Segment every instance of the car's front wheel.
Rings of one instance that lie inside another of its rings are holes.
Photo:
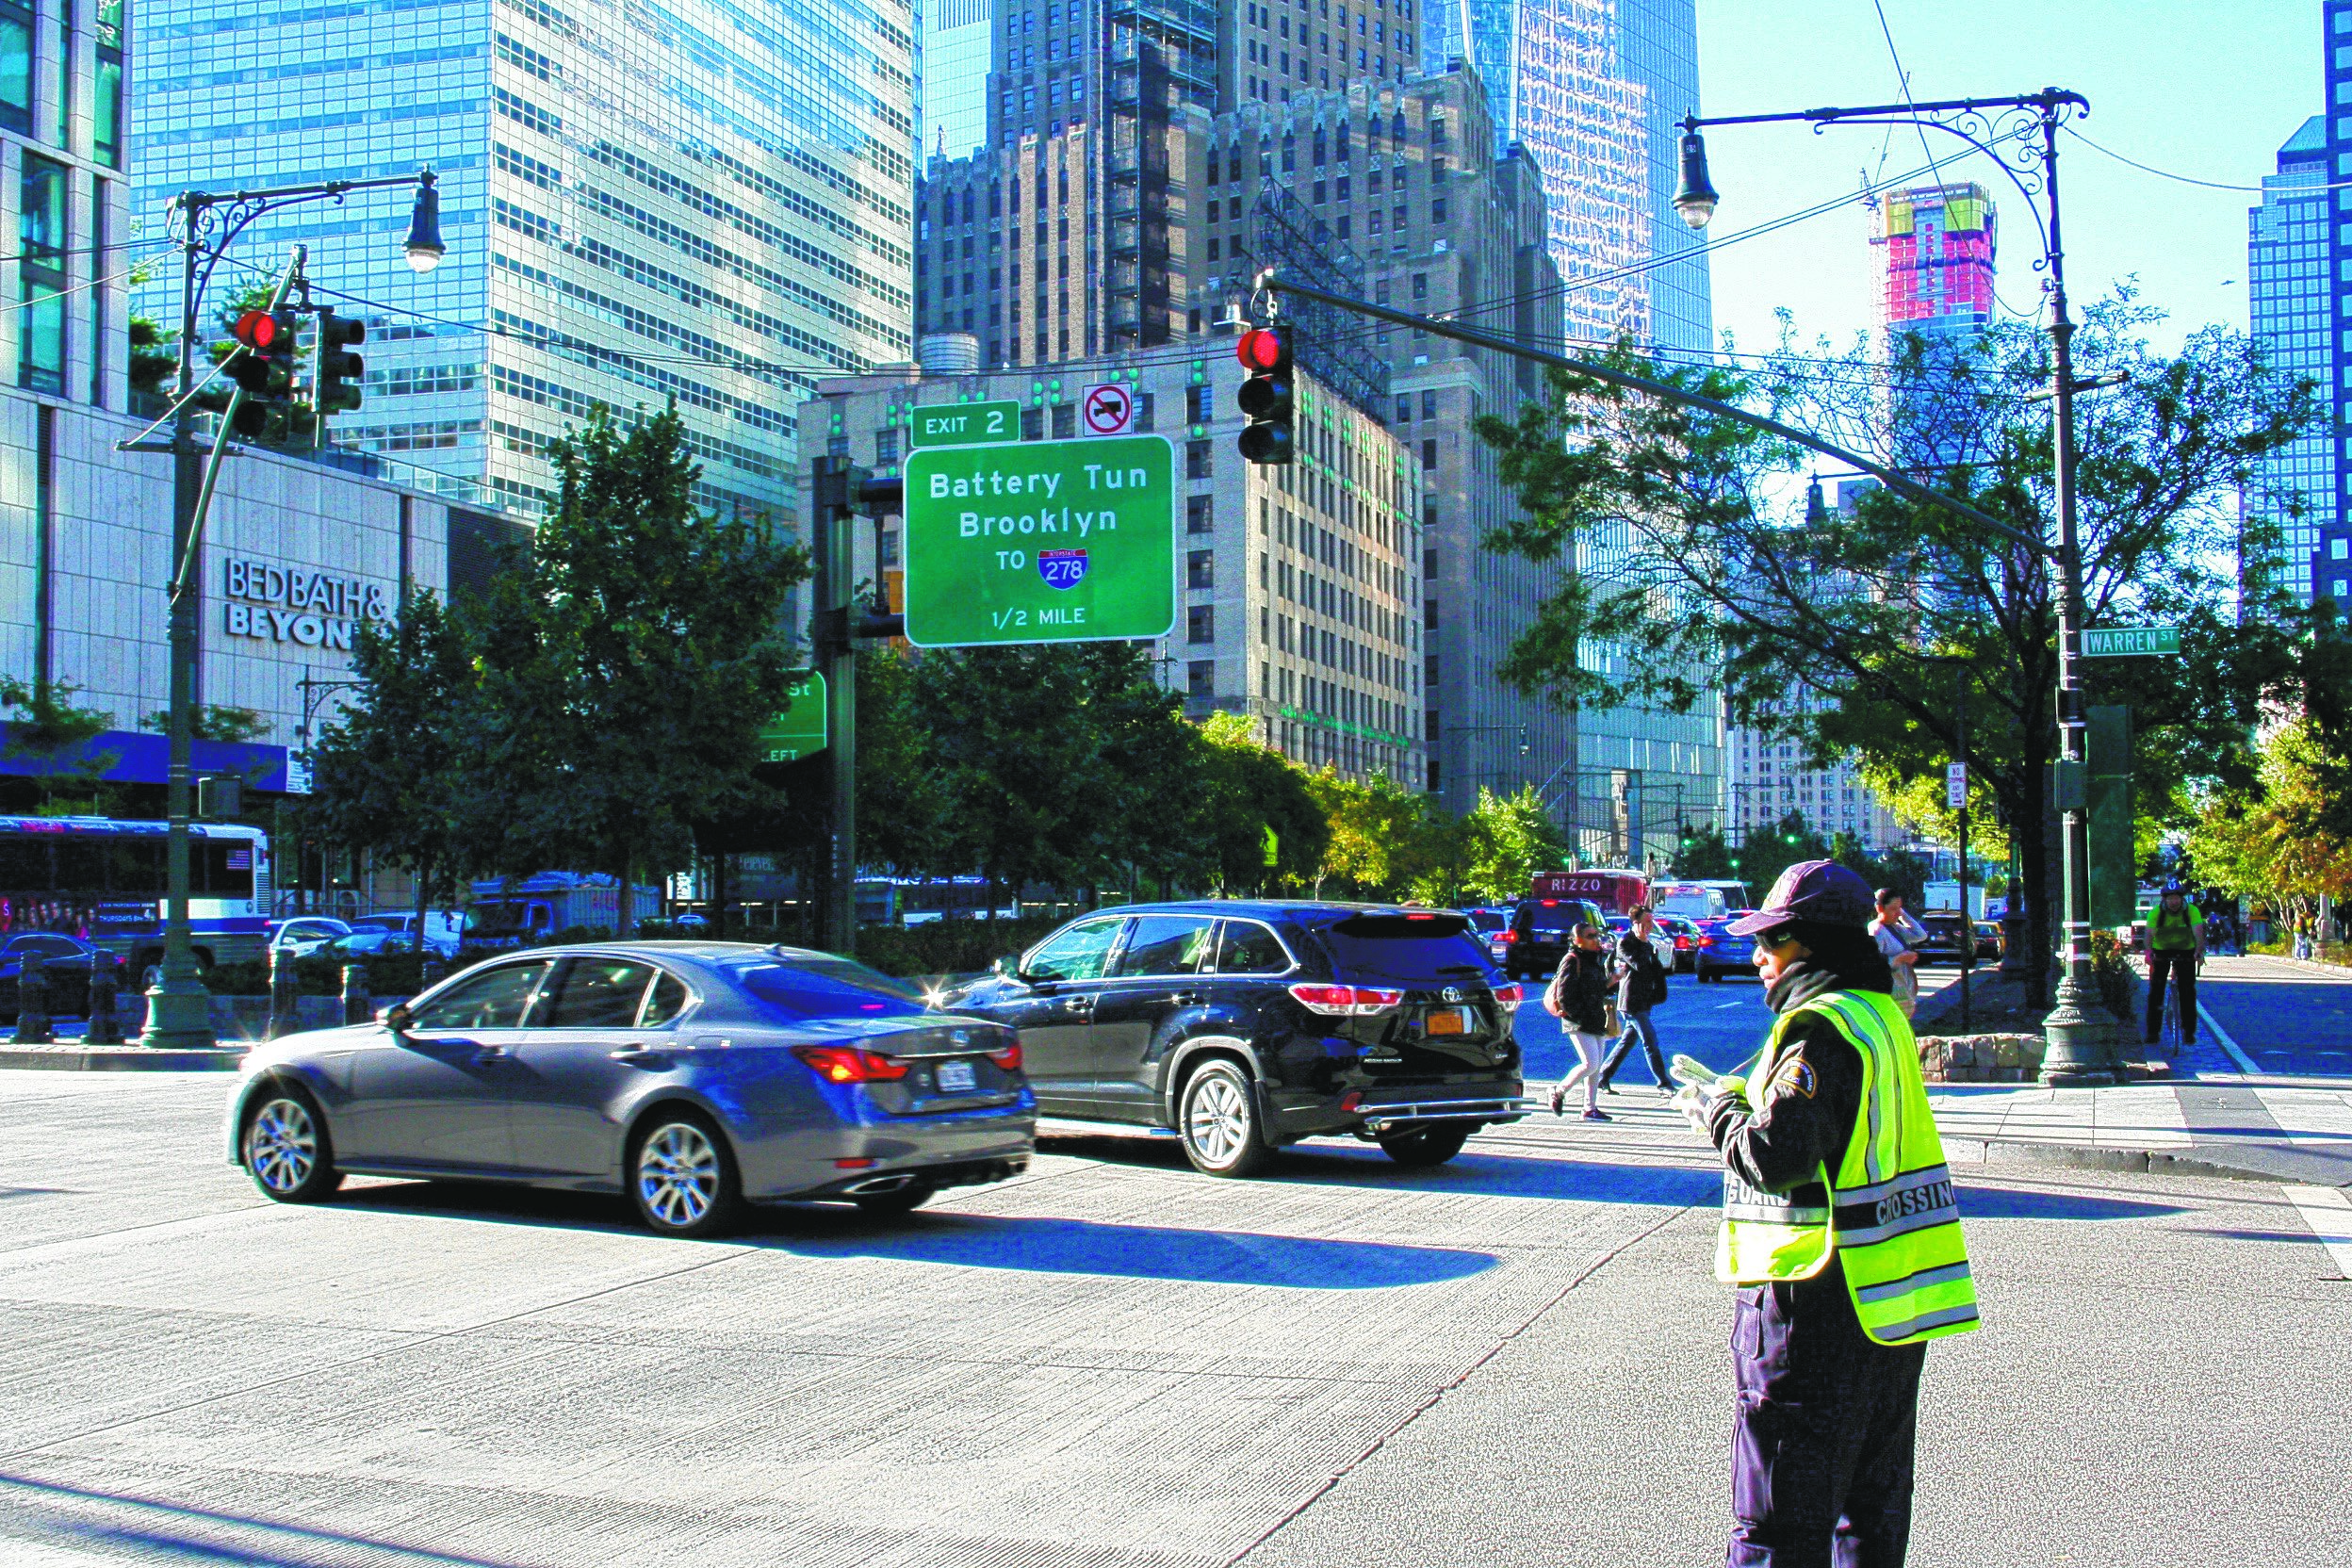
[[[1469,1127],[1429,1126],[1387,1135],[1379,1139],[1381,1148],[1394,1162],[1411,1168],[1431,1168],[1446,1163],[1460,1152],[1471,1132]]]
[[[657,1234],[695,1240],[723,1234],[735,1221],[740,1203],[740,1179],[726,1139],[701,1112],[679,1108],[656,1111],[637,1140],[629,1161],[630,1191],[642,1219]]]
[[[1188,1159],[1201,1173],[1223,1177],[1247,1177],[1262,1171],[1271,1160],[1272,1149],[1266,1139],[1255,1094],[1244,1070],[1234,1063],[1222,1059],[1206,1062],[1184,1082],[1179,1114],[1179,1134]]]
[[[241,1161],[265,1196],[287,1204],[322,1201],[339,1188],[344,1177],[335,1168],[324,1119],[309,1093],[292,1086],[272,1086],[260,1092],[248,1112],[240,1143]]]

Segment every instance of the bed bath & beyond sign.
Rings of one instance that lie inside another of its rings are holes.
[[[386,585],[257,561],[232,559],[224,563],[224,626],[230,635],[331,649],[351,650],[357,623],[361,618],[388,621],[392,614]]]

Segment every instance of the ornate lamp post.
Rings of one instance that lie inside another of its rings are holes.
[[[148,993],[148,1014],[140,1044],[162,1049],[205,1048],[213,1043],[208,994],[202,981],[193,948],[189,918],[192,725],[195,702],[198,631],[194,567],[217,466],[226,448],[227,417],[208,455],[198,447],[194,426],[195,347],[203,295],[224,251],[250,223],[266,213],[308,201],[340,201],[352,191],[413,185],[417,190],[404,250],[410,267],[420,273],[431,270],[443,257],[434,174],[429,169],[413,175],[364,181],[341,181],[230,193],[185,191],[173,203],[183,226],[184,283],[179,369],[170,449],[174,458],[174,523],[170,602],[170,652],[166,945],[158,979]]]
[[[2084,96],[2052,87],[2031,94],[1709,118],[1690,115],[1682,122],[1681,185],[1674,204],[1693,230],[1705,228],[1722,200],[1708,174],[1702,126],[1780,122],[1810,122],[1818,132],[1832,124],[1914,124],[1951,134],[1988,155],[2024,197],[2039,229],[2052,312],[2054,459],[2058,533],[2054,547],[2040,540],[2028,541],[2052,558],[2058,569],[2058,718],[2061,778],[2079,782],[2086,769],[2086,719],[2081,661],[2083,578],[2077,526],[2074,396],[2086,387],[2074,377],[2071,357],[2072,322],[2066,291],[2056,136],[2064,122],[2090,112]],[[2045,1029],[2049,1042],[2041,1079],[2052,1085],[2112,1083],[2116,1071],[2091,963],[2086,801],[2078,789],[2062,791],[2064,972]]]

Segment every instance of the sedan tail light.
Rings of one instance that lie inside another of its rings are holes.
[[[1507,1013],[1515,1011],[1523,1000],[1523,988],[1517,984],[1508,984],[1493,988],[1492,993],[1496,1004]]]
[[[1519,934],[1513,929],[1504,929],[1494,934],[1492,939],[1494,942],[1506,944],[1514,942],[1519,939]]]
[[[1678,935],[1674,938],[1674,946],[1678,951],[1688,950],[1691,944],[1688,936]]]
[[[1020,1070],[1022,1064],[1022,1053],[1021,1045],[1016,1041],[998,1051],[989,1054],[989,1060],[1003,1070],[1008,1071]]]
[[[824,1079],[836,1085],[905,1079],[909,1071],[907,1064],[896,1058],[855,1047],[797,1046],[792,1051]]]
[[[1306,983],[1299,983],[1288,988],[1290,994],[1312,1012],[1327,1016],[1373,1016],[1402,1004],[1404,993],[1401,989],[1380,988]]]

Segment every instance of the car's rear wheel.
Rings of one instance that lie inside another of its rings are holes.
[[[695,1239],[721,1235],[734,1224],[740,1205],[740,1178],[724,1136],[702,1112],[682,1108],[656,1110],[638,1138],[629,1162],[630,1191],[641,1217],[651,1231],[663,1235]]]
[[[895,1215],[908,1213],[921,1206],[937,1194],[938,1188],[928,1182],[917,1181],[888,1191],[853,1196],[853,1200],[862,1212],[878,1215]]]
[[[1430,1168],[1446,1163],[1462,1151],[1472,1129],[1466,1126],[1429,1126],[1382,1136],[1378,1140],[1385,1153],[1397,1164],[1412,1168]]]
[[[297,1086],[273,1085],[260,1093],[247,1114],[240,1142],[241,1161],[264,1195],[283,1203],[320,1202],[338,1189],[344,1178],[335,1166],[326,1123],[311,1095]]]
[[[1262,1171],[1271,1160],[1272,1150],[1266,1137],[1254,1089],[1241,1067],[1220,1058],[1204,1063],[1184,1082],[1179,1114],[1179,1135],[1188,1159],[1201,1173],[1223,1177],[1247,1177]]]

